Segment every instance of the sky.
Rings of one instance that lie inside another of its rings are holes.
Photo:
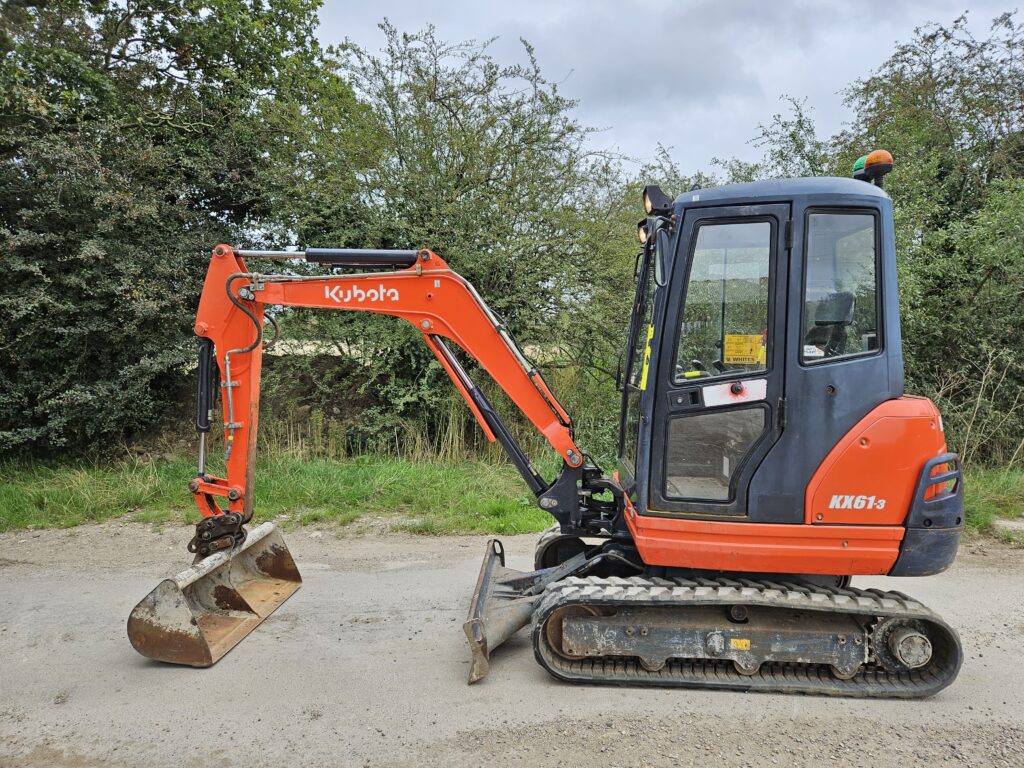
[[[347,39],[375,53],[385,40],[377,25],[385,16],[402,31],[413,32],[433,23],[440,38],[449,41],[497,39],[489,50],[501,62],[525,61],[520,37],[532,43],[544,77],[559,83],[563,94],[579,101],[575,114],[582,124],[601,130],[590,139],[595,148],[614,150],[642,161],[653,156],[658,144],[666,146],[685,172],[710,169],[712,157],[757,160],[762,152],[749,143],[762,124],[786,108],[782,95],[808,99],[820,136],[832,135],[853,117],[843,103],[841,90],[885,62],[899,41],[909,40],[915,28],[931,20],[947,24],[968,9],[973,34],[984,37],[993,18],[1016,7],[1013,0],[762,0],[653,0],[644,3],[627,0],[450,0],[441,3],[424,0],[324,0],[319,35],[323,43],[336,44]]]

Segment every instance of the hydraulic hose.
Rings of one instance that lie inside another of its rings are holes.
[[[228,435],[226,442],[224,457],[225,461],[229,460],[232,450],[235,430],[241,425],[234,421],[232,389],[234,384],[231,377],[230,359],[232,355],[251,352],[259,346],[263,338],[262,328],[257,316],[232,293],[232,284],[236,279],[256,277],[251,273],[234,273],[228,277],[225,287],[228,298],[237,307],[251,320],[256,330],[256,337],[248,346],[227,351],[224,356],[225,366],[225,387],[226,391],[225,400],[227,409],[228,421],[227,425]]]

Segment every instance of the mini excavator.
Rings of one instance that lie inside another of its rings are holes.
[[[691,190],[672,200],[653,184],[644,189],[636,288],[623,367],[618,470],[608,475],[576,442],[571,417],[476,290],[431,250],[364,250],[246,251],[219,244],[213,252],[199,304],[198,471],[189,486],[202,517],[190,545],[194,566],[160,584],[131,612],[127,633],[137,651],[155,660],[210,667],[300,587],[301,577],[280,533],[269,521],[247,531],[254,512],[254,474],[265,312],[268,307],[301,307],[369,312],[402,318],[418,330],[491,442],[498,441],[554,524],[538,541],[532,573],[508,569],[500,541],[489,541],[464,628],[472,653],[470,683],[487,675],[492,650],[529,623],[536,660],[559,680],[580,683],[700,687],[850,696],[911,698],[931,695],[953,682],[963,659],[958,634],[934,612],[904,593],[851,586],[851,576],[926,576],[945,570],[955,557],[964,523],[961,461],[946,448],[941,415],[929,399],[904,394],[893,211],[881,181],[893,166],[890,153],[879,149],[857,161],[853,178],[784,179]],[[455,353],[459,349],[486,371],[558,453],[562,466],[553,481],[538,472]],[[207,473],[205,443],[213,418],[215,382],[220,384],[227,477]],[[294,260],[360,271],[315,276],[253,273],[244,260]]]

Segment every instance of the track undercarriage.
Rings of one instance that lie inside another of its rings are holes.
[[[568,560],[527,574],[506,568],[500,543],[490,542],[465,629],[475,656],[471,682],[487,673],[489,652],[521,627],[531,622],[534,651],[538,662],[558,679],[576,683],[694,687],[881,698],[918,698],[934,694],[953,682],[963,659],[958,634],[926,606],[899,592],[852,588],[841,579],[734,574],[709,576],[655,575],[613,549],[575,544],[551,531],[539,541],[537,560],[551,564],[553,543]]]

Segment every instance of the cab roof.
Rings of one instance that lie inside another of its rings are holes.
[[[694,205],[766,202],[782,202],[801,197],[828,196],[890,199],[885,191],[868,182],[842,177],[804,177],[767,180],[691,190],[680,195],[674,200],[674,207],[690,207]]]

